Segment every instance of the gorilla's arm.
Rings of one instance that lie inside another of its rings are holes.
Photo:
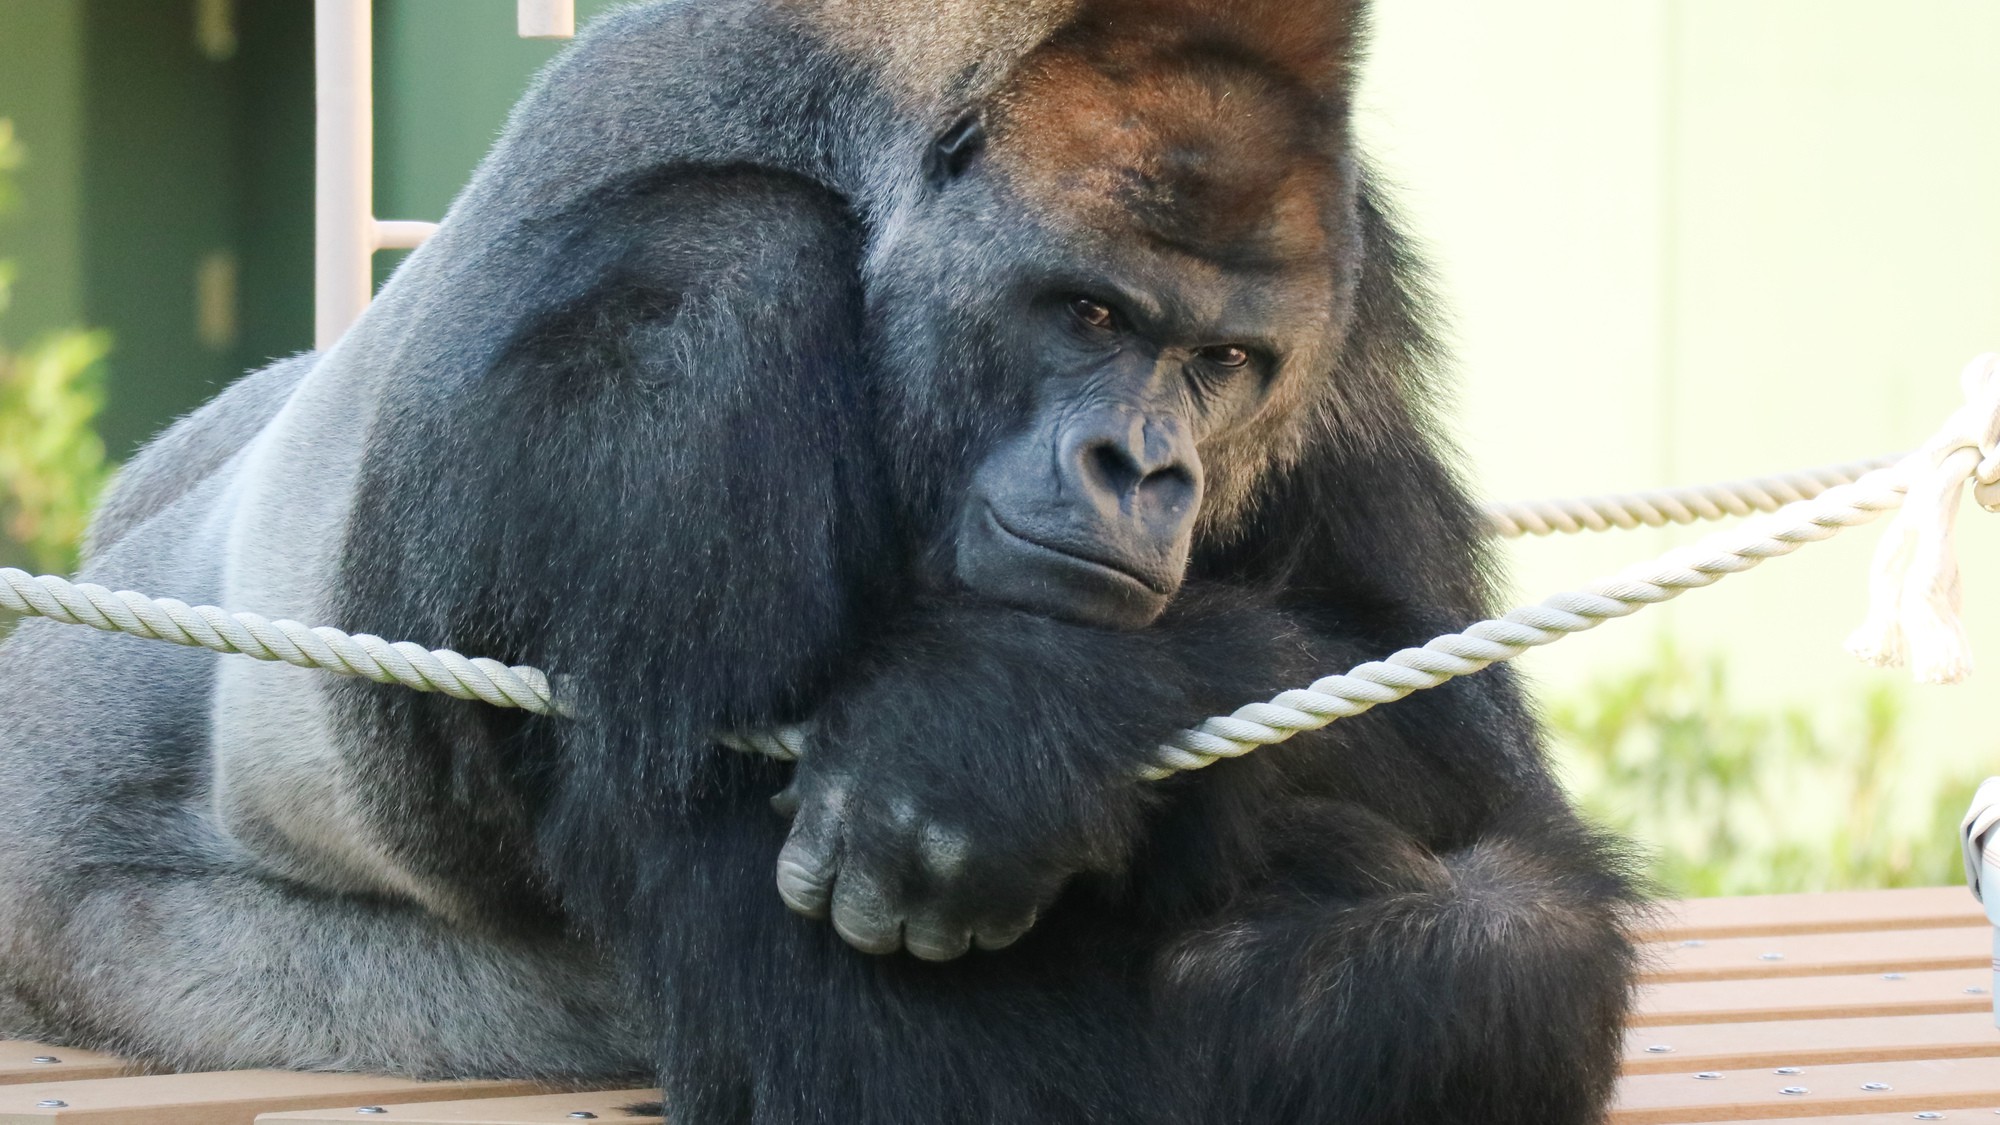
[[[859,229],[837,196],[794,176],[754,168],[668,170],[591,204],[587,214],[548,223],[534,258],[515,267],[532,285],[515,298],[506,335],[470,342],[484,367],[444,353],[379,413],[347,534],[337,619],[367,623],[377,631],[548,667],[581,716],[573,720],[531,719],[363,683],[340,684],[338,704],[357,731],[387,794],[426,793],[446,784],[484,820],[534,823],[567,903],[597,924],[622,896],[623,880],[658,863],[645,842],[609,826],[671,822],[726,757],[711,735],[798,719],[831,675],[870,593],[864,574],[876,558],[873,469],[857,367]]]
[[[796,818],[776,873],[779,891],[796,911],[825,917],[857,948],[943,959],[1012,943],[1075,874],[1115,874],[1168,856],[1167,909],[1196,912],[1260,876],[1265,842],[1231,834],[1304,793],[1368,807],[1439,853],[1467,846],[1523,808],[1550,809],[1553,790],[1536,756],[1534,727],[1506,674],[1462,682],[1239,760],[1156,784],[1136,777],[1156,746],[1175,729],[1386,653],[1363,613],[1287,609],[1271,594],[1213,584],[1187,589],[1167,616],[1148,630],[1116,633],[978,605],[922,606],[903,627],[877,639],[855,673],[835,686],[790,786],[775,803]]]
[[[855,672],[834,687],[791,784],[775,804],[796,819],[778,866],[778,888],[795,911],[827,916],[851,945],[882,953],[904,945],[920,956],[939,960],[963,954],[970,943],[997,949],[1019,937],[1072,874],[1122,870],[1162,790],[1138,780],[1147,753],[1178,725],[1242,703],[1277,682],[1272,659],[1295,641],[1283,619],[1236,590],[1185,591],[1167,618],[1146,631],[1120,632],[1075,625],[992,606],[964,604],[921,605],[897,628],[873,640]]]

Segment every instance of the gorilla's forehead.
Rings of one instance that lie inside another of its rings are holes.
[[[978,96],[1012,68],[1016,62],[1076,16],[1082,0],[1009,0],[981,3],[941,3],[937,0],[780,0],[781,5],[800,13],[833,49],[861,64],[903,107],[921,115],[934,112],[950,90]]]
[[[1278,266],[1323,261],[1329,251],[1328,202],[1337,190],[1338,164],[1329,156],[1327,126],[1308,114],[1308,100],[1281,78],[1222,53],[1136,44],[1126,47],[1050,47],[1030,58],[993,104],[990,128],[993,163],[1015,193],[1052,225],[1145,241],[1226,264]]]

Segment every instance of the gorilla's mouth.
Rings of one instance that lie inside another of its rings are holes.
[[[1177,576],[1148,575],[1143,567],[1124,561],[1108,561],[1098,553],[1084,554],[1068,544],[1059,547],[1014,529],[983,498],[977,508],[967,508],[956,541],[957,575],[972,594],[1037,615],[1111,629],[1141,629],[1153,623],[1165,609],[1179,584]]]
[[[1174,585],[1163,588],[1159,582],[1117,563],[1083,553],[1074,549],[1054,546],[1016,530],[1005,522],[991,504],[987,504],[985,514],[987,522],[1001,535],[1033,551],[1055,556],[1066,563],[1090,568],[1113,580],[1135,585],[1150,595],[1163,598],[1170,597],[1175,591]]]

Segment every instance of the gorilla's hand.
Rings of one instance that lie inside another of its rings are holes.
[[[773,801],[780,811],[794,815],[791,832],[777,864],[777,888],[790,908],[811,917],[829,917],[842,939],[863,952],[887,954],[903,948],[925,960],[948,960],[965,954],[971,946],[997,951],[1022,937],[1076,866],[1076,848],[1036,847],[998,835],[987,818],[963,816],[963,810],[943,806],[883,771],[850,769],[810,757],[802,761],[790,786]]]
[[[1162,735],[1202,714],[1181,687],[1189,677],[1170,624],[1139,632],[1111,632],[989,607],[927,607],[860,661],[815,720],[790,786],[774,803],[795,821],[776,870],[780,892],[794,911],[828,917],[848,943],[871,953],[907,949],[926,960],[958,957],[974,945],[995,950],[1020,938],[1073,874],[1120,870],[1159,791],[1139,780],[1140,765]]]
[[[1145,829],[1148,808],[1170,789],[1138,780],[1151,753],[1171,731],[1305,677],[1310,657],[1290,621],[1246,594],[1189,584],[1161,620],[1140,631],[1110,631],[983,605],[926,605],[854,661],[855,673],[834,688],[803,746],[793,782],[774,803],[795,821],[777,868],[778,887],[791,908],[813,917],[829,916],[847,942],[868,952],[905,948],[926,959],[956,958],[974,945],[995,950],[1021,937],[1073,874],[1119,872]]]

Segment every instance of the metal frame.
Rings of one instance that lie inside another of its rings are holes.
[[[314,345],[319,349],[330,348],[365,309],[372,297],[372,257],[377,250],[416,248],[437,229],[434,222],[376,219],[373,208],[373,162],[372,15],[370,0],[315,0],[316,99],[315,296]],[[574,32],[574,0],[517,0],[517,32],[525,38],[569,38]]]

